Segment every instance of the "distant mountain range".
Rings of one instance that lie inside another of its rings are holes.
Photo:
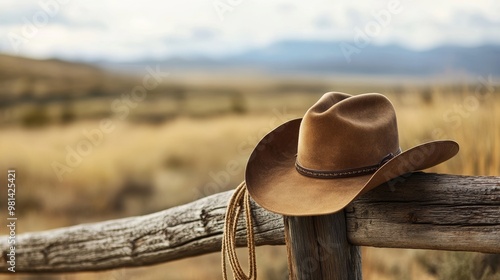
[[[250,70],[278,73],[308,73],[312,74],[337,73],[349,74],[408,75],[426,76],[444,74],[487,75],[500,76],[500,45],[486,45],[474,47],[467,47],[448,45],[424,51],[415,51],[396,45],[379,46],[375,45],[358,46],[353,43],[330,41],[300,41],[294,40],[279,42],[262,48],[249,50],[239,54],[226,56],[216,59],[201,57],[188,59],[182,58],[170,58],[162,61],[152,60],[135,61],[128,63],[119,63],[99,62],[98,64],[107,68],[129,68],[137,67],[143,69],[144,65],[158,64],[172,69],[189,70]]]

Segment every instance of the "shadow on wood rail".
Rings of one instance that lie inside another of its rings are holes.
[[[490,253],[500,253],[500,177],[433,174],[418,172],[404,179],[398,178],[365,194],[353,202],[345,209],[348,239],[351,244],[365,246],[472,251]],[[226,204],[233,191],[228,191],[204,198],[191,203],[148,215],[81,225],[40,232],[18,234],[16,242],[16,272],[55,272],[92,271],[155,264],[219,251]],[[282,216],[271,213],[253,204],[255,239],[257,245],[284,245]],[[1,251],[0,272],[8,272],[7,256],[9,249],[6,236],[0,236]],[[245,231],[241,220],[236,240],[239,246],[245,245]]]

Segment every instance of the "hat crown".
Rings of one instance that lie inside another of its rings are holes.
[[[353,96],[347,94],[335,92],[330,92],[323,95],[321,99],[308,110],[303,119],[300,126],[297,153],[297,162],[303,167],[314,170],[327,171],[333,171],[357,168],[379,164],[387,155],[396,153],[399,149],[398,131],[395,111],[391,102],[384,95],[372,93]]]

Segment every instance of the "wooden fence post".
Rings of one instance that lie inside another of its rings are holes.
[[[294,280],[303,280],[307,279],[318,280],[322,279],[335,280],[362,280],[361,259],[359,247],[349,244],[347,240],[346,225],[344,210],[333,214],[318,216],[298,217],[284,216],[285,231],[287,246],[291,260],[291,268],[289,266],[290,278]]]

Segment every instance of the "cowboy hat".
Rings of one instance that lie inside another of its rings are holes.
[[[354,96],[338,92],[330,92],[325,94],[308,110],[303,118],[289,121],[281,125],[266,135],[257,145],[253,151],[247,164],[245,178],[249,195],[260,205],[267,210],[283,215],[298,216],[322,215],[336,212],[342,209],[357,197],[381,184],[406,173],[431,167],[447,160],[457,154],[459,147],[456,142],[449,140],[435,141],[424,143],[402,152],[399,145],[396,115],[393,105],[385,96],[375,93],[362,94]]]

